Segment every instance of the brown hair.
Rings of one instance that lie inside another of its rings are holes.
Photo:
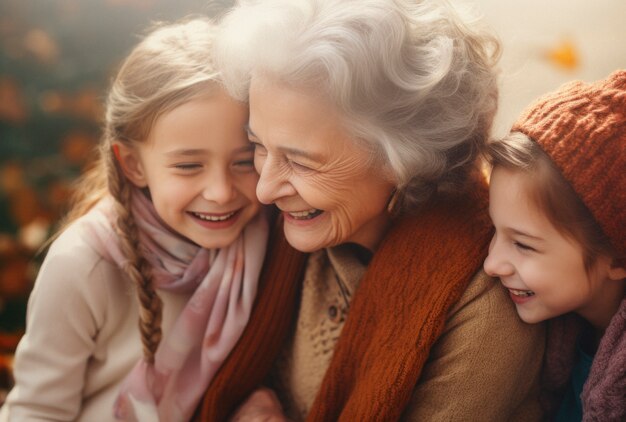
[[[217,76],[212,59],[212,45],[215,27],[212,22],[204,18],[189,18],[169,25],[157,24],[139,44],[127,56],[113,81],[106,102],[106,110],[103,134],[95,164],[78,182],[71,209],[64,222],[64,227],[87,212],[99,201],[106,196],[112,196],[117,217],[116,226],[122,252],[128,259],[124,270],[137,287],[140,318],[139,322],[145,359],[151,364],[154,360],[154,355],[161,339],[162,302],[153,286],[151,268],[144,256],[140,253],[137,227],[131,211],[132,184],[124,175],[113,153],[113,144],[117,142],[132,147],[148,138],[156,119],[164,113],[199,96],[207,95],[217,82]]]
[[[620,258],[589,210],[541,147],[527,136],[519,132],[513,132],[504,138],[488,143],[485,154],[488,161],[493,168],[500,166],[512,170],[522,171],[528,175],[528,185],[532,188],[530,195],[536,206],[543,211],[549,220],[560,233],[574,240],[582,246],[585,269],[589,272],[599,256],[607,256],[613,258]]]

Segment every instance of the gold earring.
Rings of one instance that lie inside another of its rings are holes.
[[[393,216],[397,213],[397,206],[400,200],[401,195],[398,189],[394,188],[391,193],[387,206],[387,213]]]

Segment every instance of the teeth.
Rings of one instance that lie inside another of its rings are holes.
[[[528,297],[533,296],[536,294],[535,293],[529,290],[523,290],[509,289],[510,292],[514,295],[520,297]]]
[[[289,212],[290,216],[297,219],[307,219],[319,214],[321,210],[314,209],[310,209],[310,210],[295,212]]]
[[[205,215],[197,213],[194,212],[193,215],[203,220],[215,222],[224,221],[232,217],[235,213],[236,212],[231,212],[231,213],[219,216],[211,215]]]

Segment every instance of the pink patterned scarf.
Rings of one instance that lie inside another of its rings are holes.
[[[189,420],[211,380],[240,337],[247,323],[256,293],[258,280],[265,253],[268,234],[267,217],[262,213],[250,222],[236,240],[226,248],[209,250],[200,247],[167,228],[157,214],[150,200],[138,189],[133,194],[132,211],[139,229],[140,249],[153,268],[154,282],[157,289],[175,292],[194,292],[169,332],[165,334],[156,352],[154,366],[141,359],[124,381],[114,408],[115,417],[119,420],[132,421],[162,421],[173,422]],[[121,267],[128,261],[121,251],[112,226],[114,222],[111,198],[101,201],[85,218],[93,245],[105,258]]]

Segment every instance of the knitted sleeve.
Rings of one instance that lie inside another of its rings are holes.
[[[513,421],[541,421],[541,412],[538,398],[539,378],[545,342],[545,330],[543,324],[531,325],[523,323],[517,315],[513,305],[501,285],[480,271],[471,283],[459,301],[449,314],[444,332],[434,345],[403,418],[408,421]]]

